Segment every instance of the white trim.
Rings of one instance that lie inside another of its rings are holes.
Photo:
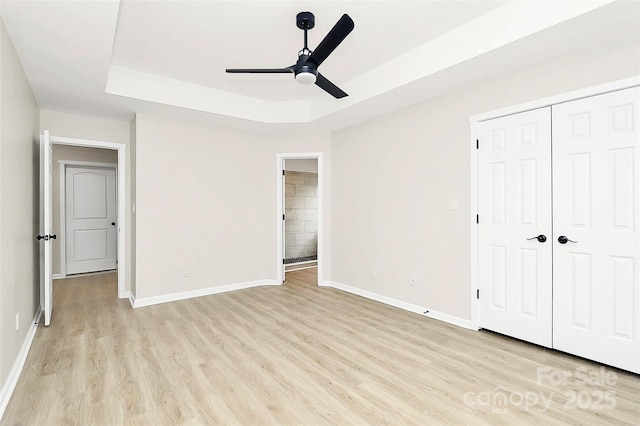
[[[117,168],[118,164],[116,163],[98,162],[80,161],[62,160],[58,160],[58,164],[66,166],[78,167],[95,168]]]
[[[118,216],[118,231],[117,254],[118,265],[117,269],[118,277],[118,298],[126,298],[127,294],[125,290],[126,280],[126,270],[127,266],[126,259],[126,242],[127,238],[126,209],[127,192],[126,187],[126,153],[127,145],[123,143],[91,140],[50,136],[51,144],[78,146],[118,150],[117,182]]]
[[[280,284],[284,281],[285,275],[283,240],[283,224],[282,217],[284,213],[283,209],[284,199],[284,190],[282,177],[284,168],[284,160],[289,159],[317,159],[318,165],[318,228],[317,253],[318,283],[322,282],[323,260],[323,223],[324,173],[323,152],[309,152],[307,153],[276,153],[276,168],[277,188],[276,192],[277,202],[277,213],[276,217],[277,223],[277,270],[276,279]]]
[[[471,321],[469,320],[458,317],[448,314],[436,311],[430,309],[427,313],[423,314],[425,316],[429,318],[437,320],[456,326],[467,329],[475,330],[472,325]]]
[[[52,277],[53,280],[62,279],[66,278],[66,275],[60,274],[53,274]]]
[[[130,291],[127,292],[127,297],[130,303],[132,308],[135,308],[135,301],[136,303],[135,295]]]
[[[470,129],[470,225],[471,232],[470,236],[471,268],[470,285],[471,329],[479,330],[479,318],[478,301],[476,295],[479,283],[479,244],[477,232],[476,215],[479,209],[478,189],[478,153],[475,146],[478,133],[477,128],[479,122],[550,106],[598,95],[640,86],[640,75],[602,84],[560,94],[475,115],[469,117]]]
[[[131,294],[128,295],[129,299],[133,306],[135,308],[177,301],[192,298],[228,292],[238,290],[261,286],[267,286],[278,285],[282,284],[274,280],[257,280],[254,281],[232,284],[182,292],[143,298],[136,298]]]
[[[60,274],[61,278],[66,277],[66,192],[66,175],[67,167],[99,168],[102,169],[114,169],[117,173],[118,163],[90,162],[62,160],[58,160],[60,180],[59,183],[59,224],[60,228],[58,233],[60,245]]]
[[[10,372],[0,393],[0,420],[3,416],[22,371],[38,327],[38,321],[43,310],[39,307],[36,313],[29,329],[26,335],[22,346],[17,356]]]
[[[330,281],[319,281],[319,286],[333,288],[353,294],[382,303],[430,318],[448,323],[457,326],[468,329],[472,329],[471,321],[436,311],[420,306],[405,302],[365,290],[336,282]]]

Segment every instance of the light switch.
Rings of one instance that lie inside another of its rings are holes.
[[[451,199],[450,204],[450,210],[452,211],[456,211],[459,209],[458,204],[458,200],[456,199]]]

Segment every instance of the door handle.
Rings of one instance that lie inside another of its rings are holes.
[[[117,224],[115,222],[111,222],[111,225],[114,226]]]
[[[547,238],[545,235],[541,234],[535,237],[527,238],[527,240],[532,240],[537,239],[538,242],[542,243],[546,242]]]
[[[558,237],[558,242],[561,244],[566,244],[567,242],[576,243],[578,242],[573,240],[572,240],[563,235],[562,235]]]

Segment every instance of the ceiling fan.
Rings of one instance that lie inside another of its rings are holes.
[[[336,98],[342,98],[348,95],[318,72],[319,65],[326,59],[354,28],[354,21],[346,14],[343,15],[316,48],[313,52],[309,49],[307,43],[307,31],[315,26],[315,18],[312,12],[299,12],[296,18],[297,27],[304,31],[304,46],[302,50],[298,52],[298,59],[295,64],[285,68],[275,69],[226,69],[226,73],[293,73],[297,82],[304,84],[315,84]]]

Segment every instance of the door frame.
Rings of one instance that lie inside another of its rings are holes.
[[[319,152],[312,152],[308,153],[276,153],[276,177],[277,181],[276,192],[277,207],[276,211],[277,231],[277,273],[276,275],[278,284],[283,284],[285,276],[284,253],[284,228],[283,224],[284,206],[284,185],[283,181],[284,161],[288,159],[316,159],[318,163],[318,216],[317,220],[318,228],[317,253],[318,285],[322,282],[323,263],[323,224],[324,172],[323,153]]]
[[[59,190],[59,199],[60,207],[59,211],[60,225],[60,229],[58,233],[60,236],[60,274],[53,278],[64,278],[67,276],[66,271],[66,186],[66,172],[68,167],[78,167],[104,169],[114,169],[116,172],[116,188],[118,188],[118,163],[91,162],[64,160],[59,160],[58,163],[60,165],[59,170],[60,177]],[[118,195],[116,192],[116,211],[118,204]],[[119,223],[119,216],[115,222]]]
[[[127,192],[126,187],[126,151],[127,145],[122,143],[63,137],[50,136],[51,145],[64,145],[117,150],[118,154],[117,172],[116,177],[117,195],[117,214],[118,218],[117,241],[117,258],[118,298],[127,298],[126,284],[127,256],[126,246],[127,236],[126,209]]]
[[[479,241],[477,221],[477,215],[479,210],[478,183],[479,160],[478,149],[478,126],[480,122],[541,108],[579,99],[630,88],[640,86],[640,76],[635,76],[560,94],[475,115],[469,116],[470,134],[469,144],[470,160],[470,209],[469,214],[470,236],[470,284],[469,288],[471,329],[479,330],[479,311],[477,293],[479,286]]]

